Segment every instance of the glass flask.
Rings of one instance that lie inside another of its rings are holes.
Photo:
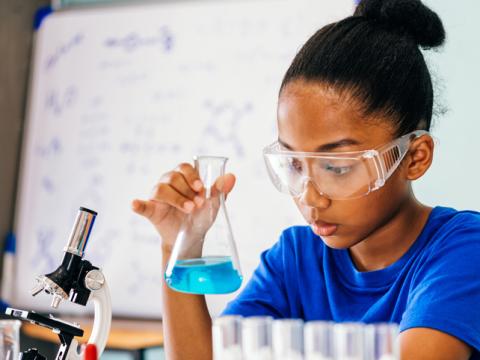
[[[19,355],[19,350],[20,332],[21,322],[18,320],[0,320],[0,359],[5,360],[14,360],[18,359]]]
[[[189,214],[185,216],[185,220],[181,225],[165,273],[165,280],[169,287],[177,291],[194,294],[224,294],[236,291],[242,283],[242,276],[237,252],[230,223],[225,206],[225,196],[222,190],[227,157],[199,156],[194,158],[195,167],[204,186],[203,192],[204,202],[201,207],[195,209]]]

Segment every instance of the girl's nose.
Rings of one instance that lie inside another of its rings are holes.
[[[315,208],[319,208],[324,209],[329,207],[332,201],[326,196],[317,190],[314,184],[311,180],[307,180],[304,185],[304,190],[299,199],[300,203],[309,207]]]

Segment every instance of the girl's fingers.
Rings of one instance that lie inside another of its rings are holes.
[[[165,174],[162,182],[166,183],[173,187],[176,191],[192,201],[195,201],[197,194],[191,187],[186,179],[184,174],[176,171]]]
[[[178,165],[177,169],[179,173],[183,174],[184,177],[190,188],[196,192],[200,192],[203,188],[203,184],[199,177],[199,175],[197,171],[191,164],[187,163],[183,163],[179,165]]]
[[[146,201],[138,199],[134,199],[131,204],[132,210],[136,213],[149,219],[151,219],[155,211],[155,203],[152,201]]]
[[[223,192],[226,196],[230,193],[234,186],[236,181],[236,179],[234,175],[230,173],[228,173],[217,179],[212,187],[212,195],[216,196],[219,192]]]
[[[166,174],[162,177],[161,181],[155,188],[151,199],[146,201],[145,200],[135,199],[132,203],[132,210],[138,214],[150,219],[154,218],[158,203],[169,205],[185,213],[190,213],[196,207],[201,207],[206,199],[204,199],[205,191],[204,186],[200,179],[196,170],[189,163],[184,163],[177,167],[178,171],[173,171]],[[213,193],[220,191],[227,195],[233,188],[236,180],[234,174],[227,174],[217,179],[212,189]]]
[[[170,184],[164,183],[159,183],[156,188],[152,200],[170,205],[185,213],[189,213],[195,208],[195,204],[192,200],[187,197],[183,195],[173,188]]]
[[[223,176],[218,178],[215,183],[215,189],[224,193],[224,194],[228,194],[233,188],[235,184],[236,180],[235,176],[233,174],[229,173]]]
[[[223,192],[227,195],[231,192],[236,182],[236,177],[232,173],[228,173],[224,175],[224,176]]]
[[[136,199],[132,201],[131,206],[132,210],[137,214],[146,216],[146,212],[147,202],[143,200],[137,199]]]

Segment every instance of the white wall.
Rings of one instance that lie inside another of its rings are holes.
[[[428,0],[427,4],[440,15],[446,29],[447,37],[446,45],[438,52],[427,51],[430,67],[439,90],[437,100],[439,105],[447,108],[447,113],[434,118],[433,135],[438,139],[433,166],[422,180],[418,181],[415,185],[419,199],[431,205],[451,206],[460,209],[471,209],[480,210],[480,192],[478,188],[480,173],[479,149],[480,119],[478,112],[478,85],[480,81],[480,50],[478,38],[480,33],[476,19],[480,10],[480,2],[473,0],[463,0],[459,2],[444,0]]]

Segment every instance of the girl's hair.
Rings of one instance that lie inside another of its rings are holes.
[[[280,91],[291,81],[296,80],[319,82],[331,87],[338,92],[352,95],[354,99],[359,100],[365,115],[377,114],[386,116],[393,120],[398,136],[417,129],[429,130],[432,116],[433,100],[433,91],[431,77],[420,48],[429,49],[442,45],[445,39],[445,32],[441,21],[437,15],[418,0],[362,0],[353,15],[335,23],[327,25],[316,32],[305,44],[298,53],[284,76]]]

